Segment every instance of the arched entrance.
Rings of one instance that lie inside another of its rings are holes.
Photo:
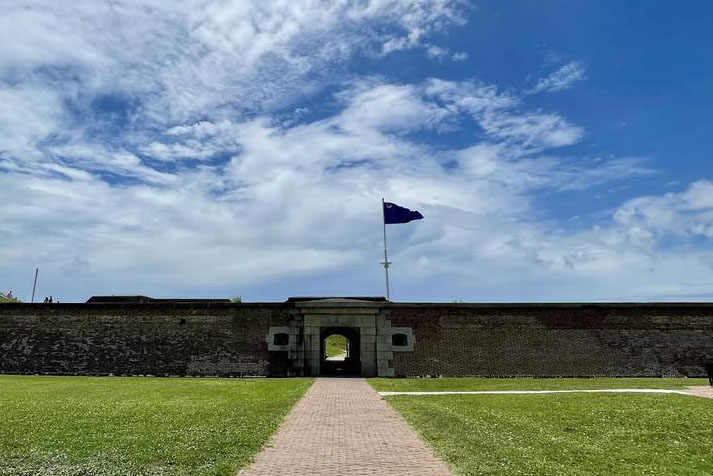
[[[344,376],[361,375],[360,344],[360,333],[359,328],[347,327],[330,327],[321,329],[320,334],[320,375],[339,375]],[[333,346],[328,348],[327,341],[331,336],[341,336],[345,339],[344,352],[335,351]]]

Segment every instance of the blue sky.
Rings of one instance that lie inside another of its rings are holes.
[[[585,301],[710,300],[713,296],[713,183],[711,179],[713,100],[713,6],[701,0],[674,7],[668,2],[478,1],[435,0],[291,1],[79,1],[19,0],[2,10],[0,27],[0,288],[28,300],[34,267],[41,266],[38,295],[79,302],[94,294],[143,294],[159,297],[227,297],[238,295],[249,301],[279,300],[298,295],[382,295],[380,197],[423,212],[425,220],[389,227],[394,301]]]

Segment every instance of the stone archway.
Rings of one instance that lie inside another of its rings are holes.
[[[356,327],[328,327],[320,329],[320,374],[325,375],[356,376],[361,375],[360,336],[360,329]],[[340,335],[346,338],[348,351],[343,360],[334,360],[327,358],[325,346],[326,341],[329,337],[335,335]]]
[[[281,327],[271,327],[266,338],[269,352],[286,352],[288,366],[287,375],[316,376],[328,374],[334,370],[327,367],[326,373],[321,370],[325,362],[323,341],[333,329],[350,340],[350,360],[347,369],[338,370],[342,376],[346,373],[368,377],[394,377],[393,358],[394,352],[413,350],[414,337],[411,329],[404,327],[392,327],[389,316],[389,310],[383,298],[290,298],[289,302],[294,302],[295,307],[288,325]],[[396,338],[391,336],[399,334]]]

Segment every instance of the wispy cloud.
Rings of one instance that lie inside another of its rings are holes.
[[[67,98],[81,103],[99,92],[118,91],[138,99],[143,118],[163,124],[186,121],[211,111],[211,115],[231,116],[251,111],[264,111],[284,103],[290,96],[308,89],[314,84],[331,81],[345,70],[331,69],[357,53],[379,57],[388,44],[399,43],[398,49],[418,47],[430,33],[462,21],[463,3],[457,0],[373,0],[362,2],[328,2],[319,0],[254,2],[185,2],[181,5],[167,0],[95,2],[90,0],[80,0],[72,5],[40,0],[25,0],[7,8],[0,22],[0,78],[13,83],[30,78],[42,83],[81,84],[76,97]]]
[[[713,239],[713,183],[707,180],[703,180],[691,184],[685,191],[678,193],[669,193],[659,196],[640,197],[627,202],[618,209],[614,216],[616,223],[628,232],[627,234],[643,243],[654,243],[663,237],[670,236],[676,236],[693,240],[702,238]]]
[[[539,79],[537,83],[533,89],[529,91],[530,93],[555,92],[566,90],[572,88],[577,83],[586,80],[586,69],[582,63],[578,61],[572,61],[544,78]]]
[[[466,61],[469,57],[467,53],[463,52],[457,52],[452,55],[452,60],[456,62],[462,62]]]
[[[93,286],[117,292],[163,292],[155,284],[177,290],[189,275],[203,286],[214,288],[227,280],[239,286],[253,286],[290,276],[357,269],[356,276],[368,275],[369,256],[379,250],[373,231],[379,220],[377,205],[382,195],[422,208],[433,222],[427,229],[404,230],[403,240],[414,245],[395,254],[415,254],[421,276],[433,276],[445,271],[430,262],[485,260],[491,265],[508,254],[524,267],[557,261],[543,244],[546,231],[530,220],[536,191],[588,187],[598,183],[627,178],[640,172],[634,167],[577,164],[553,157],[538,157],[539,152],[562,144],[549,136],[566,136],[569,144],[579,139],[568,131],[575,127],[553,114],[543,116],[523,110],[517,99],[497,92],[492,86],[431,80],[420,84],[364,83],[338,93],[342,109],[328,118],[284,127],[266,116],[244,121],[205,121],[170,128],[163,134],[167,150],[201,150],[200,143],[230,151],[232,157],[226,164],[183,169],[171,174],[144,171],[133,157],[94,149],[56,149],[53,154],[73,157],[72,167],[90,172],[83,176],[36,177],[9,172],[1,176],[0,200],[13,201],[12,211],[3,213],[6,226],[0,234],[5,243],[12,243],[13,253],[3,256],[5,268],[19,273],[24,262],[41,261],[49,268],[92,279]],[[437,150],[413,134],[426,129],[437,133],[444,122],[472,118],[487,136],[466,149]],[[135,184],[109,181],[95,167],[103,162],[105,172],[137,174],[143,181]],[[161,151],[163,142],[151,141],[142,152]],[[583,263],[582,252],[565,259]],[[72,268],[79,258],[83,264],[80,270]]]
[[[43,264],[43,284],[67,299],[81,299],[92,293],[142,293],[162,295],[235,293],[277,299],[289,294],[379,294],[380,198],[385,197],[421,209],[428,219],[408,227],[393,227],[396,297],[406,299],[490,298],[549,299],[683,294],[687,284],[671,281],[672,270],[683,262],[703,284],[711,271],[705,248],[687,245],[711,233],[710,184],[701,181],[682,192],[628,201],[596,218],[583,216],[576,230],[553,214],[542,202],[653,174],[644,159],[617,157],[601,160],[572,152],[589,137],[586,129],[557,111],[528,108],[526,97],[477,80],[424,79],[407,82],[352,69],[352,58],[379,63],[407,48],[417,55],[467,60],[467,56],[436,43],[437,34],[463,22],[464,2],[444,0],[375,0],[360,2],[293,1],[249,2],[171,2],[164,0],[59,3],[39,0],[21,0],[0,18],[0,177],[0,288],[23,282],[31,266]],[[537,84],[539,91],[561,90],[584,78],[583,65],[573,62]]]

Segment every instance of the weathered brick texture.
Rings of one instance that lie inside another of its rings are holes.
[[[281,353],[268,352],[265,338],[271,325],[284,325],[290,319],[285,305],[275,304],[256,305],[244,304],[152,304],[65,304],[37,305],[17,304],[0,306],[0,373],[151,375],[237,376],[282,375],[286,370],[286,356]]]
[[[713,306],[696,304],[604,305],[467,305],[391,304],[391,325],[413,328],[416,342],[413,352],[395,353],[393,362],[396,376],[496,376],[500,377],[533,376],[543,377],[586,376],[705,376],[704,364],[713,358]]]
[[[392,327],[412,328],[415,341],[412,351],[394,352],[392,363],[396,376],[705,376],[704,363],[713,360],[713,304],[644,304],[568,305],[404,304],[382,304]],[[165,302],[161,303],[85,304],[0,304],[0,373],[232,376],[285,376],[290,365],[287,352],[267,350],[266,338],[270,327],[289,326],[298,311],[291,302],[251,304]]]

